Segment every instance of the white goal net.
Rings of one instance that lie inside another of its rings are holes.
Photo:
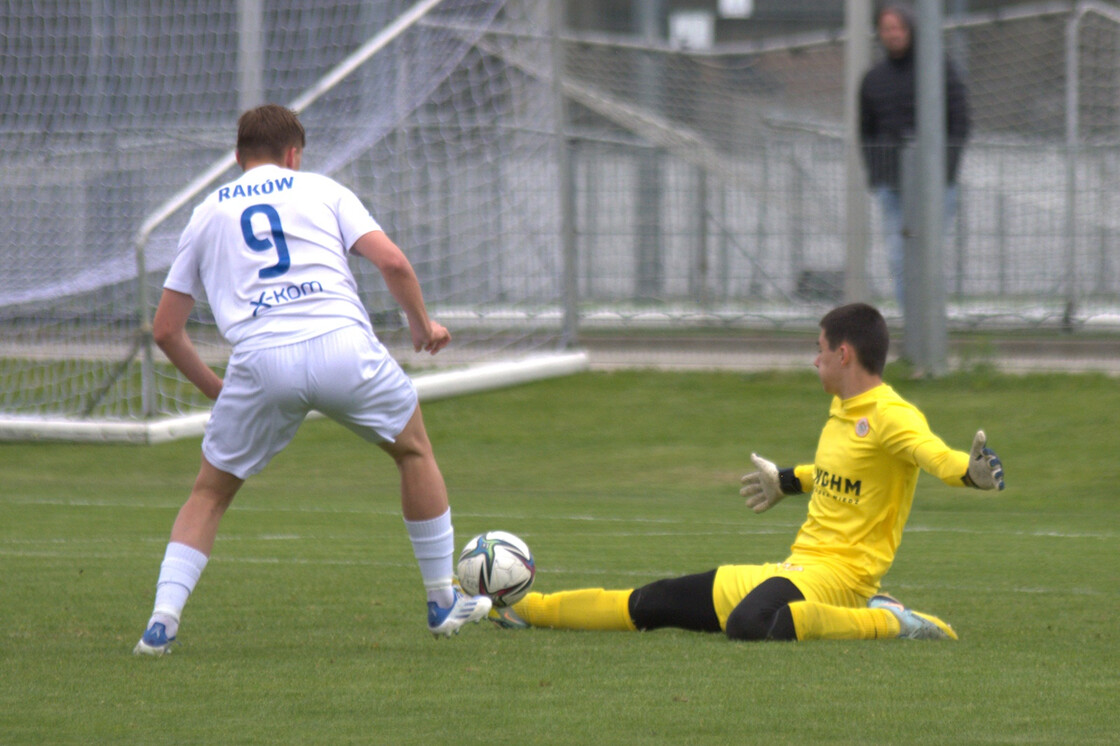
[[[188,212],[212,186],[235,175],[231,152],[237,115],[250,105],[270,101],[299,108],[310,137],[303,164],[350,185],[415,263],[433,316],[449,325],[456,341],[433,361],[458,367],[531,359],[585,344],[677,342],[688,335],[738,345],[744,330],[813,329],[822,312],[842,298],[851,243],[865,250],[867,292],[895,324],[903,314],[894,297],[877,201],[867,199],[867,231],[851,230],[846,221],[850,189],[868,192],[846,160],[843,1],[756,4],[758,15],[744,20],[717,19],[716,2],[566,4],[569,24],[555,22],[560,0],[206,0],[57,3],[10,0],[0,20],[0,280],[0,437],[21,426],[171,422],[205,412],[208,402],[152,349],[146,326]],[[1120,325],[1120,191],[1120,9],[1100,0],[986,4],[946,18],[942,39],[969,87],[972,124],[959,177],[959,205],[943,253],[947,321],[957,329],[1115,334]],[[395,306],[372,268],[355,266],[374,325],[398,358],[423,375]],[[655,4],[665,15],[708,7],[716,29],[744,32],[691,46],[637,22]],[[220,369],[228,353],[203,307],[190,328],[204,355]]]
[[[558,349],[560,276],[554,189],[556,142],[549,38],[526,30],[546,28],[547,3],[458,0],[371,3],[357,0],[326,3],[195,0],[158,5],[144,2],[62,4],[66,12],[44,15],[41,3],[13,0],[0,20],[0,34],[12,48],[0,60],[0,236],[0,414],[10,435],[108,437],[118,423],[150,422],[205,412],[209,403],[152,348],[147,325],[189,211],[213,188],[237,175],[232,155],[236,118],[245,107],[269,100],[298,109],[309,135],[303,168],[332,175],[355,190],[416,266],[432,314],[453,330],[455,344],[435,359],[412,356],[406,327],[375,269],[354,264],[377,333],[407,366],[434,361],[459,365],[506,360]],[[198,310],[190,331],[204,357],[220,369],[229,353],[204,305]],[[547,75],[528,75],[502,58],[507,49]],[[149,431],[130,429],[130,437],[148,439]]]

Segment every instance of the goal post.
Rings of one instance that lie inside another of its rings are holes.
[[[7,154],[2,168],[19,176],[0,195],[12,215],[0,220],[21,237],[0,271],[0,439],[116,440],[152,443],[201,431],[210,404],[166,361],[151,340],[151,313],[189,211],[212,187],[235,176],[231,126],[240,112],[235,84],[246,68],[238,35],[236,11],[206,0],[191,0],[174,9],[135,9],[117,18],[44,19],[29,2],[12,8],[32,34],[67,40],[61,47],[23,50],[36,68],[25,84],[44,86],[15,127],[0,127]],[[527,75],[503,59],[503,50],[548,69],[552,54],[547,36],[538,33],[549,12],[543,1],[427,0],[373,4],[352,0],[312,9],[284,2],[262,14],[268,59],[260,73],[266,96],[299,111],[309,134],[303,167],[332,176],[351,187],[410,257],[423,285],[430,313],[453,330],[454,344],[433,359],[412,354],[408,328],[374,268],[351,264],[377,333],[415,379],[423,397],[478,390],[582,370],[587,357],[564,348],[558,204],[547,185],[557,174],[552,78]],[[191,318],[190,333],[205,361],[221,369],[229,353],[204,302]],[[92,67],[79,93],[68,88],[67,77],[83,50],[110,58]],[[126,91],[149,91],[136,101]]]
[[[208,411],[181,416],[127,421],[58,418],[0,417],[0,441],[50,441],[155,444],[182,438],[202,436],[210,415]],[[526,357],[515,361],[484,363],[466,368],[426,373],[413,377],[420,402],[426,402],[513,386],[583,372],[588,368],[588,357],[582,350]],[[311,417],[320,416],[313,411]]]

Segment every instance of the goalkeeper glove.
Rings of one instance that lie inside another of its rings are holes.
[[[979,430],[976,434],[970,451],[968,468],[962,480],[965,485],[985,490],[1001,490],[1005,488],[1003,467],[999,458],[991,449],[986,446],[986,436],[983,430]]]
[[[775,464],[752,453],[750,458],[758,471],[742,476],[740,495],[746,498],[746,505],[757,513],[763,512],[777,503],[787,494],[794,494],[802,492],[800,481],[795,477],[793,468],[779,470]]]

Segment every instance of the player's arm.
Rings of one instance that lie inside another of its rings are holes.
[[[951,486],[965,486],[985,490],[1001,490],[1005,489],[1004,474],[1001,460],[986,444],[986,436],[982,430],[976,433],[970,453],[949,448],[935,435],[915,449],[915,458],[921,468]]]
[[[811,478],[813,466],[807,465],[781,469],[771,462],[752,452],[751,459],[757,470],[742,477],[740,495],[746,498],[746,505],[757,513],[763,512],[782,500],[786,495],[803,493],[802,478]]]
[[[451,336],[446,328],[429,318],[418,279],[412,266],[402,251],[384,232],[379,230],[368,232],[357,239],[351,251],[365,258],[375,265],[382,275],[389,290],[406,315],[415,351],[423,350],[435,354],[450,342]]]
[[[986,490],[1004,490],[1004,475],[1001,461],[988,446],[983,430],[976,432],[970,453],[952,449],[939,437],[931,432],[924,416],[911,407],[893,407],[882,413],[883,447],[895,456],[912,461],[925,471],[951,486],[968,486]]]
[[[208,398],[216,399],[221,391],[223,381],[201,358],[186,331],[186,325],[195,301],[190,295],[165,288],[154,316],[152,333],[154,341],[178,370]]]

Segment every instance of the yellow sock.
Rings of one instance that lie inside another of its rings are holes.
[[[898,619],[887,609],[854,608],[837,606],[805,601],[800,601],[789,604],[798,640],[825,639],[843,640],[892,638],[897,637],[900,631]]]
[[[513,611],[533,626],[566,629],[621,631],[632,631],[637,630],[629,616],[628,601],[632,590],[612,591],[595,588],[544,594],[532,592],[513,606]]]

